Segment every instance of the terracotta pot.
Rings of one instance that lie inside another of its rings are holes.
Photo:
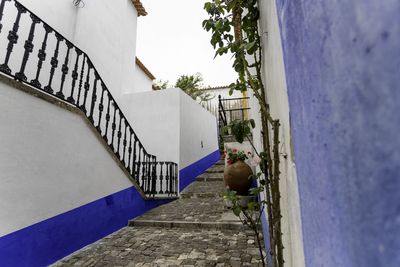
[[[250,177],[253,173],[249,165],[242,161],[238,161],[234,163],[225,167],[224,174],[224,180],[225,186],[232,190],[236,191],[238,195],[248,195],[248,191],[250,188],[252,182],[252,178]]]

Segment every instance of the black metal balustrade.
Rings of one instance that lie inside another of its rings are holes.
[[[218,105],[219,122],[219,126],[220,134],[222,133],[222,128],[227,125],[231,122],[235,120],[245,120],[246,116],[246,112],[251,109],[247,107],[246,107],[245,103],[249,100],[249,97],[237,98],[222,98],[220,94],[218,97],[219,102]]]
[[[17,1],[13,0],[0,0],[0,51],[5,53],[4,58],[0,58],[0,71],[16,80],[27,84],[80,109],[86,116],[127,171],[140,187],[147,197],[172,197],[178,195],[178,168],[176,163],[157,160],[156,156],[148,153],[126,118],[87,54],[74,45],[58,32]],[[7,27],[9,31],[5,31]]]

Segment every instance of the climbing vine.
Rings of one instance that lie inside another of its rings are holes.
[[[268,215],[270,244],[270,248],[269,252],[273,267],[282,267],[284,264],[281,225],[281,219],[279,177],[280,173],[279,168],[280,161],[279,154],[279,129],[280,125],[279,121],[272,118],[270,113],[269,106],[266,101],[266,93],[264,83],[262,77],[262,46],[258,23],[260,14],[258,9],[257,0],[213,0],[205,3],[204,8],[210,17],[203,21],[202,25],[205,30],[211,32],[211,44],[215,50],[215,57],[230,53],[232,54],[234,59],[233,66],[238,75],[236,82],[230,85],[230,95],[235,90],[243,92],[249,89],[252,91],[260,106],[263,150],[259,155],[261,159],[260,165],[261,175],[256,175],[259,186],[254,192],[264,195],[259,203],[261,213],[265,209]],[[246,210],[242,209],[242,213],[245,214]],[[240,205],[235,207],[240,209]]]

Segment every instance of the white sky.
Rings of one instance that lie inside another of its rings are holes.
[[[204,0],[140,0],[148,13],[147,16],[138,18],[137,49],[137,56],[157,79],[168,80],[172,85],[180,75],[187,74],[193,74],[199,71],[203,76],[205,86],[219,86],[228,85],[236,79],[236,75],[232,67],[230,56],[218,57],[214,59],[214,50],[210,43],[211,34],[203,29],[201,25],[203,20],[207,18],[207,13],[203,10]]]

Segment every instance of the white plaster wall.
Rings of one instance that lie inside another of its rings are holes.
[[[7,234],[46,219],[132,186],[130,181],[112,158],[109,153],[83,119],[78,115],[16,89],[0,81],[0,146],[0,236]]]
[[[133,87],[128,91],[123,92],[126,93],[131,93],[133,90],[135,93],[140,92],[148,92],[154,90],[152,89],[153,81],[135,64]]]
[[[133,90],[133,86],[135,61],[137,13],[133,5],[130,0],[97,0],[95,1],[85,1],[85,7],[78,10],[78,15],[76,28],[76,32],[74,40],[78,46],[88,54],[113,95],[119,100],[122,92]]]
[[[281,176],[280,184],[282,199],[281,197],[282,224],[285,265],[297,267],[305,266],[302,236],[300,210],[298,188],[295,165],[294,156],[291,149],[291,140],[289,110],[284,65],[280,32],[275,0],[269,0],[267,1],[259,1],[261,13],[260,18],[260,23],[263,41],[263,71],[265,83],[267,91],[267,100],[270,105],[272,117],[280,120],[281,125],[280,130],[280,158],[281,162],[280,166]],[[260,146],[260,129],[259,127],[253,132],[257,145]]]
[[[218,150],[217,123],[216,118],[209,112],[196,102],[190,97],[179,89],[174,89],[179,91],[180,99],[180,164],[179,168],[182,169],[217,150]]]
[[[209,93],[214,96],[216,96],[211,100],[213,104],[214,103],[218,104],[218,95],[221,95],[222,98],[236,98],[243,97],[243,95],[241,92],[237,91],[233,91],[232,95],[229,95],[229,88],[226,89],[222,89],[208,90],[203,90],[207,93]]]
[[[135,88],[147,87],[147,83],[142,85],[135,81],[138,74],[135,68],[137,21],[137,12],[131,0],[98,0],[94,1],[86,0],[84,8],[78,8],[74,6],[71,0],[21,0],[20,2],[81,49],[88,55],[114,97],[119,101],[124,93],[135,92]],[[14,53],[22,56],[14,61],[12,56],[11,62],[12,70],[16,72],[20,65],[24,50],[23,45],[28,35],[31,20],[23,13],[20,24],[18,44],[14,48]],[[30,56],[26,70],[36,70],[37,60],[37,51],[40,47],[44,33],[42,25],[38,25],[35,32],[34,49]],[[53,54],[56,42],[54,36],[50,33],[47,48],[47,56],[41,76],[42,80],[46,81],[50,67],[49,61]],[[5,25],[4,30],[9,31],[15,19],[15,8],[8,2],[5,9],[3,21]],[[66,54],[65,48],[62,44],[59,55],[59,69]],[[0,51],[5,51],[8,40],[3,38],[3,43],[0,39]],[[69,66],[71,72],[75,58],[71,57]],[[54,81],[60,80],[56,76],[61,74],[58,69]],[[130,107],[122,106],[121,108],[125,111]],[[3,60],[4,55],[0,53],[0,60]],[[68,75],[66,84],[70,84]]]
[[[233,91],[233,95],[229,95],[229,88],[227,89],[223,89],[207,90],[203,90],[207,93],[208,93],[214,97],[212,99],[208,101],[213,108],[213,112],[214,114],[218,114],[218,106],[219,100],[218,95],[221,95],[221,98],[240,98],[245,96],[240,92],[238,91]]]
[[[58,1],[50,0],[17,0],[29,9],[39,17],[50,25],[55,29],[60,31],[64,36],[72,41],[74,37],[75,30],[76,26],[76,21],[78,10],[72,3],[72,1],[64,0],[56,0]]]
[[[146,92],[131,94],[125,96],[123,101],[130,105],[132,108],[126,115],[136,133],[148,152],[157,156],[157,160],[179,162],[179,142],[180,136],[179,129],[180,125],[179,116],[179,90],[171,89],[166,90]]]
[[[217,128],[216,118],[209,112],[188,96],[179,89],[171,88],[170,89],[132,94],[126,96],[124,100],[130,103],[132,108],[127,116],[140,139],[150,154],[157,155],[157,160],[178,162],[180,170],[210,154],[218,149]],[[200,146],[203,141],[203,147]]]

